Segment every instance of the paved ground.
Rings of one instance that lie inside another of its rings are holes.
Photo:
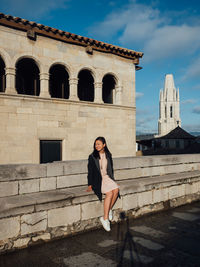
[[[101,229],[94,230],[89,232],[60,240],[48,243],[0,256],[0,267],[38,267],[42,266],[49,267],[67,267],[86,266],[93,267],[97,266],[101,267],[124,266],[152,266],[181,267],[200,266],[200,202],[193,204],[177,208],[173,210],[163,212],[158,214],[146,216],[142,218],[131,220],[129,229],[130,233],[126,231],[127,221],[125,220],[120,224],[116,225],[112,225],[112,231],[108,233]],[[123,260],[120,266],[120,258]],[[124,253],[122,249],[125,244]]]

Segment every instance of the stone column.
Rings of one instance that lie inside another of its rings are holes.
[[[40,97],[49,98],[50,98],[49,87],[49,73],[40,73]]]
[[[101,82],[97,82],[95,83],[94,84],[95,88],[95,92],[94,96],[95,94],[94,101],[96,103],[103,103],[102,93],[103,91],[103,87],[102,89],[103,83]]]
[[[74,100],[78,101],[79,100],[77,95],[78,89],[78,78],[72,78],[70,79],[69,80],[70,89],[69,92],[69,100]]]
[[[17,92],[15,86],[15,82],[16,68],[5,68],[6,82],[6,88],[5,93],[12,94],[17,94]]]
[[[122,99],[122,87],[121,86],[117,86],[116,88],[115,86],[115,92],[116,90],[115,95],[115,104],[117,105],[121,105],[122,103],[121,104],[122,100],[121,97]]]

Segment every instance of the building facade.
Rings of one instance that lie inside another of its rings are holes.
[[[0,13],[0,141],[0,164],[15,163],[33,163],[48,162],[49,154],[53,154],[52,160],[62,160],[85,159],[92,150],[94,139],[100,135],[106,138],[114,157],[135,156],[135,75],[142,53],[122,48],[32,22]]]
[[[165,89],[160,91],[159,106],[159,110],[158,131],[158,135],[161,136],[166,134],[172,130],[179,126],[181,127],[180,110],[179,89],[176,90],[174,83],[173,75],[168,73],[165,77],[164,88]]]

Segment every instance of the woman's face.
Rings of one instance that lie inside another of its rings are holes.
[[[105,144],[103,144],[103,142],[99,140],[98,139],[95,143],[95,147],[98,152],[103,151],[104,151]]]

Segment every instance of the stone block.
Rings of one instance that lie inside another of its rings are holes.
[[[39,179],[33,179],[29,180],[19,181],[19,194],[31,193],[35,192],[39,192]]]
[[[74,161],[64,162],[65,163],[64,166],[64,175],[76,174],[87,173],[87,160],[78,160]]]
[[[50,177],[46,178],[41,178],[40,181],[40,191],[45,191],[52,190],[56,189],[56,177]]]
[[[10,207],[9,203],[6,203],[2,208],[0,204],[0,210],[1,210],[0,214],[0,218],[3,218],[20,215],[33,212],[34,210],[34,206],[32,205],[33,206],[17,207]]]
[[[45,231],[47,227],[47,212],[45,211],[41,211],[43,212],[31,213],[33,214],[28,214],[21,216],[21,235],[29,234],[32,233],[41,231]]]
[[[137,168],[135,169],[125,169],[117,170],[114,172],[115,176],[116,181],[117,180],[121,180],[128,179],[138,178],[142,176],[142,170],[141,168]]]
[[[14,243],[13,247],[16,248],[23,248],[27,247],[30,240],[30,237],[25,238],[17,239],[18,240],[14,241]]]
[[[47,164],[47,177],[60,176],[64,174],[63,170],[64,170],[63,164],[64,165],[62,162],[55,162]]]
[[[185,184],[181,184],[183,185],[173,186],[172,185],[169,189],[169,199],[172,199],[186,195],[185,194]]]
[[[82,185],[86,185],[87,183],[87,178],[86,174],[79,174],[75,175],[61,176],[57,177],[57,188],[62,188],[76,186]]]
[[[92,218],[96,218],[102,216],[103,214],[103,204],[99,201],[94,201],[96,202],[91,202],[82,204],[81,207],[81,211],[82,211],[81,215],[81,219],[83,220],[87,220]]]
[[[17,181],[15,182],[1,182],[0,185],[0,197],[10,196],[13,195],[17,195],[18,193],[18,183]]]
[[[53,227],[69,225],[80,220],[80,205],[76,205],[74,206],[70,206],[62,208],[54,209],[48,211],[48,227]]]
[[[13,238],[18,236],[20,232],[20,217],[18,216],[16,217],[15,217],[3,219],[0,220],[0,240],[4,240],[9,238]]]
[[[152,192],[153,191],[146,191],[148,192],[144,192],[138,193],[138,206],[141,207],[146,206],[144,205],[149,205],[153,203]]]
[[[185,184],[185,194],[187,195],[191,194],[195,194],[195,193],[199,192],[199,185],[198,187],[199,182],[195,183],[196,182],[193,183]]]
[[[50,233],[45,233],[45,234],[34,237],[32,237],[32,241],[35,242],[39,240],[45,240],[43,241],[47,240],[50,240],[51,238],[51,237]]]
[[[8,165],[10,164],[7,165],[2,165],[1,168],[0,175],[0,179],[1,181],[16,180],[28,179],[35,178],[46,177],[46,164],[16,164]]]
[[[138,198],[137,194],[129,194],[131,195],[127,195],[123,196],[122,201],[122,209],[126,211],[138,207]]]
[[[169,199],[168,188],[160,188],[162,189],[157,189],[153,190],[153,203],[158,203],[163,201],[167,201]]]

